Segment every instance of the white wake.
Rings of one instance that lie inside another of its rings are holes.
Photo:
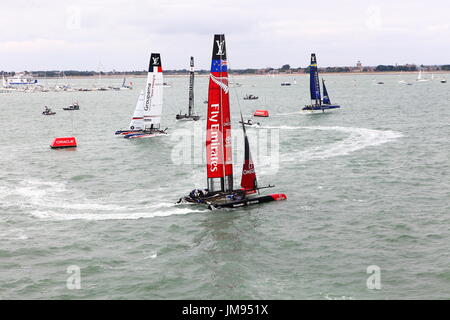
[[[107,199],[87,199],[83,193],[79,191],[68,190],[65,183],[40,181],[38,180],[29,180],[23,182],[9,192],[4,189],[0,193],[4,197],[8,197],[9,202],[23,207],[24,211],[28,212],[33,216],[41,219],[56,220],[129,220],[187,214],[197,212],[203,212],[194,207],[178,206],[174,203],[169,203],[165,202],[161,203],[138,204],[146,199],[139,199],[131,202],[136,204],[130,204],[130,199],[125,199],[120,202],[109,203]]]
[[[348,127],[332,126],[328,127],[324,126],[313,126],[309,127],[301,126],[280,126],[278,127],[264,127],[270,129],[293,130],[310,130],[333,131],[343,132],[349,135],[345,138],[337,142],[323,145],[321,145],[297,152],[293,156],[291,152],[288,157],[282,157],[282,161],[294,161],[303,162],[311,160],[323,159],[346,155],[365,148],[379,145],[393,141],[403,136],[403,134],[399,132],[390,130],[379,130],[362,128]]]
[[[153,210],[149,208],[148,211],[136,212],[128,212],[106,213],[66,213],[51,211],[46,211],[36,210],[31,212],[32,215],[38,218],[44,219],[55,220],[131,220],[151,218],[160,217],[164,217],[174,215],[182,215],[202,211],[196,211],[192,209],[188,208],[173,208],[160,210]]]

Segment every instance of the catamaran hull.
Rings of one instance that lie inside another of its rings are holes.
[[[187,121],[198,121],[200,118],[200,116],[194,115],[196,116],[183,115],[177,114],[176,116],[176,120]]]
[[[263,196],[258,197],[248,198],[231,202],[218,204],[212,203],[211,202],[208,206],[209,209],[232,208],[237,208],[252,205],[253,205],[275,201],[287,200],[286,199],[288,198],[283,194],[273,194],[269,195]]]
[[[238,200],[224,202],[219,200],[222,198],[216,199],[195,199],[188,196],[180,199],[178,203],[186,203],[203,204],[207,205],[209,210],[224,208],[236,208],[265,203],[269,202],[276,201],[286,200],[287,198],[285,194],[272,194],[270,195],[261,196],[255,197],[251,197]]]
[[[129,134],[138,133],[142,132],[142,130],[119,130],[115,132],[115,135],[125,135]]]
[[[258,123],[251,124],[245,123],[244,124],[246,128],[261,128],[261,125]],[[242,124],[241,120],[239,123]]]
[[[144,133],[133,133],[125,135],[124,136],[125,139],[132,139],[145,138],[149,138],[158,136],[167,135],[167,133],[159,132],[157,133],[148,133],[150,134]]]
[[[303,108],[301,109],[302,113],[321,113],[326,111],[327,110],[337,109],[340,108],[340,105],[322,105],[320,106],[306,106]]]

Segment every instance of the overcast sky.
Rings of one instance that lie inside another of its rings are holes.
[[[269,66],[278,67],[288,63],[293,67],[308,66],[310,52],[316,52],[319,66],[342,66],[355,65],[358,59],[365,65],[417,63],[415,64],[450,64],[450,0],[378,0],[374,1],[354,0],[317,0],[313,1],[253,0],[177,0],[79,0],[68,1],[58,0],[14,0],[1,2],[0,55],[0,70],[16,71],[27,70],[99,70],[146,70],[150,52],[161,52],[164,69],[180,69],[188,67],[190,55],[195,56],[197,68],[209,69],[214,33],[224,33],[226,37],[229,64],[230,68],[260,68]]]

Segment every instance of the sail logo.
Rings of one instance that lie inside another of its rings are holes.
[[[249,163],[246,163],[247,169],[244,169],[242,172],[243,175],[254,174],[255,174],[255,170],[253,162],[249,161]]]
[[[158,65],[159,63],[159,57],[152,57],[153,61],[153,65]]]
[[[144,110],[147,111],[149,110],[149,106],[151,101],[151,99],[153,96],[153,91],[155,80],[155,76],[153,76],[152,83],[148,82],[147,89],[146,99],[145,104]]]
[[[219,149],[221,145],[220,140],[221,133],[220,132],[220,126],[218,118],[220,114],[220,104],[212,104],[211,107],[210,115],[208,120],[211,122],[216,122],[211,124],[209,129],[210,139],[210,151],[209,155],[210,171],[214,172],[218,171],[219,158],[219,154],[220,150]]]
[[[254,168],[247,170],[243,170],[242,174],[245,175],[252,174],[256,173],[255,172]]]
[[[218,49],[217,53],[216,55],[220,56],[224,55],[224,51],[223,53],[225,41],[224,40],[220,41],[221,40],[216,40],[217,45]]]
[[[212,74],[210,74],[210,76],[211,80],[221,88],[226,93],[224,94],[228,94],[229,90],[228,85],[228,78],[226,77],[216,77]]]
[[[147,111],[149,110],[149,106],[152,92],[151,91],[152,87],[151,89],[151,83],[149,83],[147,87],[147,94],[144,110]]]

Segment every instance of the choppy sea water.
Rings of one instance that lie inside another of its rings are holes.
[[[434,81],[415,83],[413,75],[326,75],[327,86],[332,101],[343,105],[339,111],[324,114],[302,115],[297,111],[308,102],[308,78],[304,76],[280,77],[235,77],[243,86],[231,89],[233,125],[237,129],[239,106],[247,119],[259,107],[269,109],[270,118],[253,120],[261,122],[262,128],[248,130],[260,185],[275,184],[274,192],[284,192],[289,200],[239,209],[209,211],[202,207],[174,204],[178,199],[194,188],[206,186],[206,172],[202,160],[204,123],[176,123],[174,114],[187,108],[188,77],[165,78],[173,86],[164,90],[163,126],[168,128],[169,136],[129,141],[113,135],[114,131],[127,127],[144,79],[133,79],[136,88],[130,91],[35,93],[10,93],[0,94],[0,273],[0,298],[5,299],[444,299],[450,298],[450,141],[450,85]],[[196,111],[203,117],[206,110],[207,78],[197,76],[195,86]],[[75,135],[80,146],[75,150],[50,150],[49,145],[53,137]],[[239,181],[243,153],[239,144],[234,158],[236,185]],[[71,265],[80,270],[79,290],[66,284],[72,280]],[[96,79],[69,80],[73,87],[92,85]],[[74,112],[61,111],[76,98],[82,109]],[[45,104],[57,111],[55,116],[41,116]],[[379,289],[370,289],[366,282],[378,275]],[[122,79],[102,79],[106,85],[121,85]],[[245,101],[241,98],[248,93],[260,96],[257,101]],[[297,83],[286,88],[279,83],[296,79]],[[236,130],[233,142],[240,144],[241,132]],[[414,85],[401,84],[399,80],[410,80]]]

